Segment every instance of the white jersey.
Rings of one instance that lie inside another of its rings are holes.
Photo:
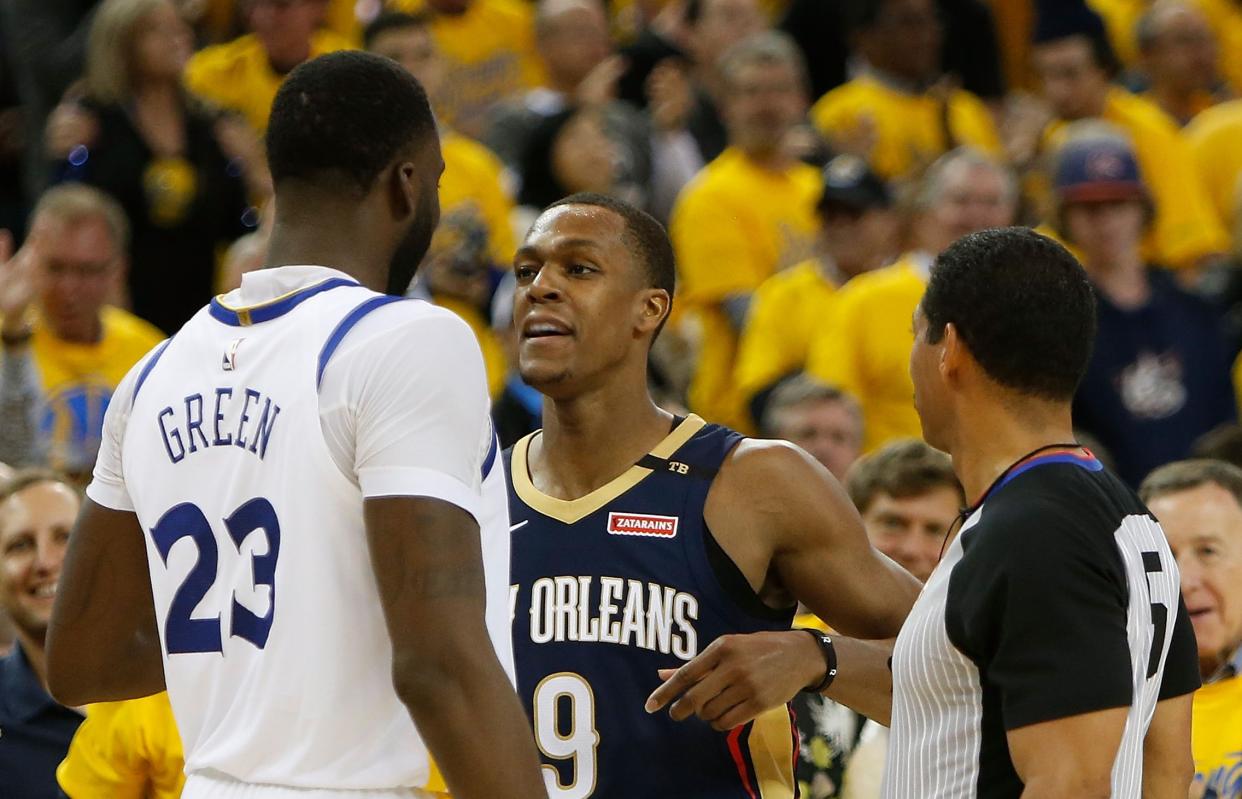
[[[1020,463],[999,480],[967,520],[929,580],[898,635],[893,656],[893,710],[883,797],[895,799],[1017,799],[1024,790],[1008,747],[1007,732],[1021,727],[1111,708],[1128,708],[1127,721],[1111,774],[1114,799],[1139,799],[1142,793],[1143,745],[1158,700],[1191,693],[1198,685],[1197,655],[1191,627],[1180,598],[1178,570],[1162,531],[1131,491],[1092,457],[1071,450],[1054,452]]]
[[[136,366],[118,388],[106,416],[103,446],[88,495],[99,505],[135,512],[144,530],[168,690],[185,749],[187,774],[218,775],[246,783],[341,790],[386,790],[426,784],[428,753],[392,684],[392,645],[385,627],[363,524],[363,499],[376,496],[427,496],[451,502],[479,520],[487,588],[487,624],[499,658],[513,679],[507,614],[508,520],[506,483],[491,424],[482,358],[470,329],[454,315],[425,302],[380,296],[333,269],[309,266],[276,268],[245,275],[241,289],[216,300]]]

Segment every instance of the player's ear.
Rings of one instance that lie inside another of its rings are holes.
[[[659,288],[650,288],[643,291],[640,298],[638,329],[642,333],[654,333],[667,318],[671,309],[671,298],[666,290]]]
[[[418,199],[418,190],[416,184],[417,168],[411,161],[398,161],[392,167],[389,176],[389,198],[394,218],[405,220],[416,212]]]
[[[965,347],[958,330],[953,323],[946,323],[941,343],[939,370],[942,376],[947,380],[951,380],[958,375],[969,354]]]

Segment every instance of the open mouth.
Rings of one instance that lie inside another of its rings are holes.
[[[554,320],[537,320],[529,322],[523,326],[522,335],[523,339],[530,339],[547,338],[572,335],[567,325]]]
[[[57,583],[53,582],[40,585],[33,588],[27,593],[34,598],[39,599],[54,599],[57,589]]]

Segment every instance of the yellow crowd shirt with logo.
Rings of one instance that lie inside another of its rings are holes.
[[[738,337],[721,304],[729,297],[750,294],[779,269],[801,262],[810,255],[816,226],[814,206],[821,190],[819,170],[799,162],[778,173],[761,168],[740,151],[729,147],[686,186],[673,209],[669,229],[677,259],[681,325],[698,347],[698,365],[689,390],[690,408],[709,420],[745,431],[751,430],[733,378]]]
[[[1102,118],[1124,130],[1131,139],[1142,175],[1155,204],[1155,220],[1144,246],[1144,257],[1157,264],[1176,268],[1192,265],[1203,257],[1229,250],[1229,238],[1217,215],[1195,168],[1195,160],[1188,142],[1171,118],[1151,102],[1119,88],[1110,89]],[[1052,124],[1045,133],[1044,149],[1053,153],[1063,140],[1065,125],[1059,122]]]
[[[134,364],[165,337],[158,329],[126,311],[106,305],[101,312],[102,336],[99,342],[92,344],[72,343],[56,337],[44,322],[36,318],[31,343],[31,354],[46,403],[40,423],[40,433],[49,443],[49,464],[57,469],[73,473],[89,473],[99,447],[105,410],[115,388]]]
[[[195,54],[186,66],[183,82],[190,91],[220,108],[241,113],[257,133],[265,132],[272,102],[284,76],[274,70],[260,41],[254,34],[247,34],[227,43],[207,47]],[[311,42],[311,57],[352,47],[351,42],[337,33],[320,29],[313,34]]]
[[[498,101],[511,98],[543,84],[543,69],[535,51],[534,36],[534,5],[524,0],[474,0],[467,11],[458,16],[444,14],[432,16],[431,29],[440,52],[449,65],[444,86],[436,98],[437,112],[452,127],[468,135],[479,137],[485,130],[488,112]],[[395,10],[416,14],[426,9],[425,0],[393,0],[390,5]]]
[[[445,169],[440,181],[439,193],[442,221],[457,215],[468,215],[477,219],[486,231],[488,252],[494,264],[502,268],[509,268],[516,247],[512,225],[513,201],[506,187],[504,166],[492,152],[482,145],[457,133],[449,132],[442,137],[441,146]]]
[[[66,757],[57,770],[57,780],[64,793],[73,799],[178,799],[184,784],[184,753],[166,692],[139,699],[92,705],[87,708],[86,718],[75,734]]]
[[[1242,100],[1234,100],[1217,106],[1202,113],[1185,129],[1198,169],[1212,203],[1226,229],[1235,231],[1242,220],[1239,216],[1239,202],[1242,198],[1242,107]]]
[[[1192,747],[1196,771],[1196,781],[1202,781],[1205,791],[1203,795],[1215,799],[1242,799],[1242,676],[1237,676],[1205,685],[1195,694],[1193,702]]]
[[[825,274],[822,264],[816,259],[809,259],[769,278],[755,291],[745,327],[741,333],[735,370],[735,380],[744,401],[748,401],[756,394],[770,387],[784,376],[804,370],[814,332],[826,323],[832,312],[831,305],[838,288]]]
[[[830,320],[818,330],[809,352],[807,372],[818,380],[846,391],[859,401],[864,417],[864,450],[872,451],[890,441],[901,438],[922,438],[921,425],[913,404],[913,386],[909,373],[909,359],[913,344],[913,314],[925,290],[931,259],[924,253],[908,253],[892,265],[855,277],[836,294]]]
[[[914,94],[892,86],[872,75],[864,75],[830,91],[817,101],[811,111],[811,119],[816,128],[831,141],[838,137],[852,137],[869,123],[873,128],[874,142],[868,158],[873,169],[885,179],[892,180],[913,177],[940,155],[956,146],[969,145],[999,157],[1001,145],[991,114],[981,100],[964,90],[953,90],[945,101],[931,93]]]

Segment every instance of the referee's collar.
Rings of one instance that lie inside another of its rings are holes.
[[[1037,449],[1019,459],[1001,473],[977,501],[966,509],[965,514],[972,513],[983,505],[985,501],[1010,482],[1022,474],[1040,466],[1057,463],[1068,463],[1093,472],[1102,471],[1103,465],[1088,449],[1076,443],[1046,445]]]

